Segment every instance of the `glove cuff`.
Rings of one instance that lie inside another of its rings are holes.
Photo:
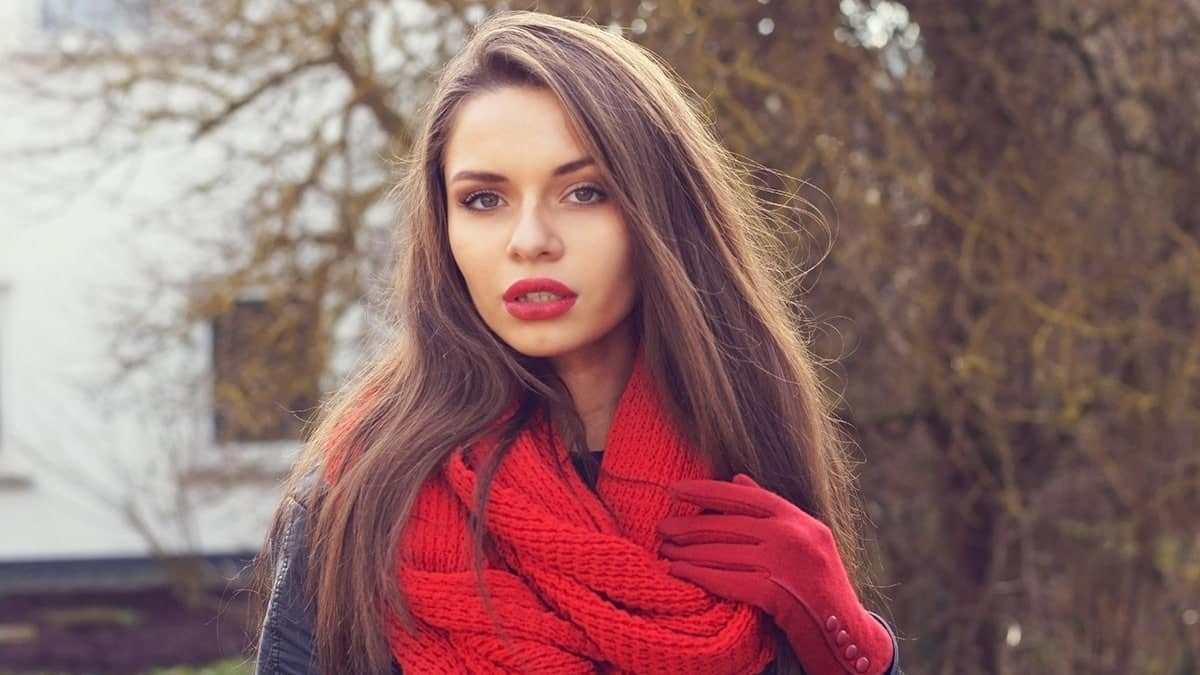
[[[880,675],[889,671],[894,657],[894,644],[890,633],[882,623],[860,606],[841,614],[832,609],[820,612],[801,605],[795,613],[779,623],[799,661],[808,675]]]

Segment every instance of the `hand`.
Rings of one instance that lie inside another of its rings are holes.
[[[720,513],[662,518],[656,529],[664,541],[659,552],[670,560],[669,573],[694,583],[719,597],[754,605],[769,614],[784,633],[806,673],[810,675],[877,675],[888,670],[893,658],[893,641],[885,626],[862,607],[852,587],[829,528],[782,497],[762,487],[742,473],[729,482],[713,480],[681,480],[670,485],[671,497]]]

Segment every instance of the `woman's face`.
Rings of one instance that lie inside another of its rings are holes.
[[[573,135],[562,107],[549,90],[523,86],[507,86],[470,97],[456,112],[444,154],[444,178],[447,189],[448,235],[452,254],[467,284],[474,305],[488,326],[511,347],[527,356],[552,358],[575,354],[602,353],[629,338],[628,319],[638,291],[631,267],[629,231],[594,163]],[[524,294],[539,287],[513,286],[522,280],[548,280],[562,284],[545,289],[552,295]]]

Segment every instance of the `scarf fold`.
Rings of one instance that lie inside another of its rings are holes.
[[[411,636],[394,616],[387,630],[394,655],[405,673],[688,673],[720,675],[761,672],[775,652],[768,619],[750,606],[725,601],[667,573],[667,562],[659,556],[655,524],[666,515],[691,515],[700,509],[686,503],[672,505],[665,487],[678,479],[710,477],[668,420],[639,348],[631,377],[617,405],[594,494],[577,475],[565,447],[541,412],[521,432],[492,482],[486,517],[487,547],[483,574],[492,613],[490,617],[478,587],[467,519],[475,504],[476,468],[498,445],[494,436],[453,452],[442,469],[421,488],[397,550],[399,581],[419,630]]]

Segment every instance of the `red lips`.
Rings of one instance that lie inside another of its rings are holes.
[[[540,292],[548,292],[556,294],[565,299],[575,297],[576,293],[563,283],[551,278],[528,278],[515,281],[505,292],[503,297],[506,302],[514,302],[521,296],[529,293]]]
[[[532,321],[554,319],[568,312],[577,300],[576,294],[564,284],[556,280],[547,278],[521,279],[511,285],[504,294],[505,308],[515,318],[525,321]],[[524,294],[546,292],[556,294],[560,299],[536,301],[519,300]]]

